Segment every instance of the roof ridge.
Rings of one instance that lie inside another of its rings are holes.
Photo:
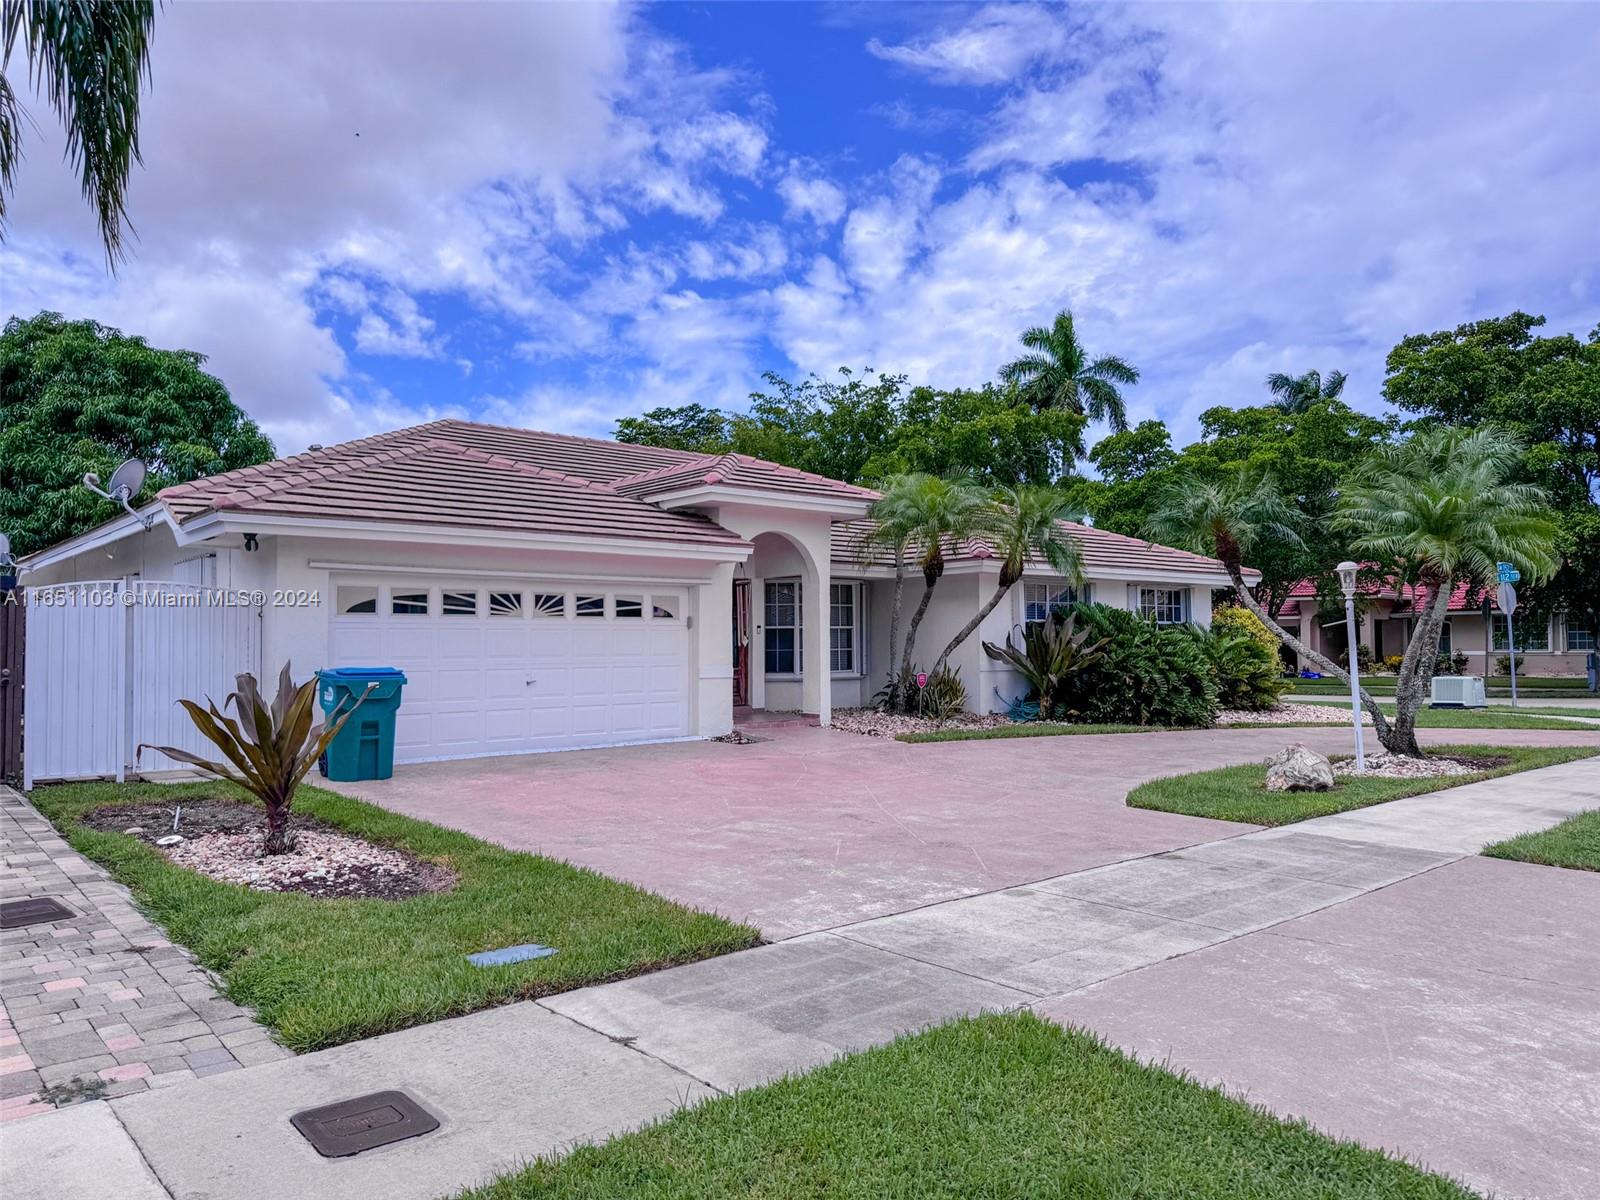
[[[448,451],[470,460],[502,468],[508,468],[526,476],[550,480],[578,486],[586,490],[597,492],[619,499],[625,499],[638,503],[634,498],[617,491],[611,484],[602,483],[511,458],[454,442],[444,438],[433,438],[424,443],[427,447]]]
[[[673,447],[650,446],[646,444],[623,442],[615,438],[603,438],[535,429],[528,427],[469,420],[462,418],[443,418],[429,425],[461,426],[531,435],[599,446],[618,446],[692,457],[702,452],[681,450]]]
[[[238,510],[249,501],[268,499],[299,487],[309,481],[328,480],[348,475],[359,469],[417,456],[433,444],[432,439],[418,442],[406,442],[387,450],[352,457],[347,456],[332,462],[286,472],[276,472],[258,485],[260,491],[224,491],[210,499],[209,507],[215,510]],[[293,460],[278,460],[279,467]],[[357,440],[363,442],[378,440],[370,438]]]
[[[696,454],[693,458],[671,463],[664,464],[612,480],[609,485],[618,489],[624,486],[630,487],[649,482],[655,478],[664,478],[683,472],[692,471],[701,463],[712,465],[720,463],[730,456],[726,453],[719,455],[708,453],[687,452]]]
[[[445,422],[440,420],[398,430],[389,430],[325,447],[309,448],[296,454],[170,485],[159,492],[157,498],[210,494],[220,485],[236,482],[246,482],[256,476],[266,476],[269,482],[287,467],[293,473],[348,453],[355,448],[398,441],[411,442],[414,436]],[[271,490],[278,490],[273,484]]]

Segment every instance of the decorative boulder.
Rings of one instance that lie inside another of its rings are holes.
[[[1268,791],[1328,791],[1334,787],[1334,775],[1328,759],[1300,744],[1294,744],[1267,760],[1266,787]]]

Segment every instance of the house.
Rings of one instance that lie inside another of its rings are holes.
[[[409,676],[397,730],[397,759],[411,761],[715,736],[732,729],[736,706],[803,711],[828,724],[832,707],[866,705],[887,677],[893,563],[862,560],[855,548],[875,492],[742,455],[708,455],[445,419],[167,488],[150,505],[30,557],[24,582],[34,588],[91,580],[170,580],[201,595],[253,595],[260,604],[258,660],[269,675],[288,661],[298,679],[323,666],[394,664]],[[1145,611],[1160,622],[1209,622],[1212,589],[1227,584],[1223,568],[1211,559],[1076,525],[1087,571],[1086,598]],[[1031,572],[954,658],[974,708],[992,712],[1021,691],[1020,680],[980,650],[1074,594],[1065,580]],[[994,588],[999,568],[986,545],[975,541],[954,549],[919,638],[919,659],[926,666]],[[163,653],[181,660],[209,652],[198,634]],[[922,595],[922,578],[913,570],[905,586],[907,615]],[[142,691],[139,706],[151,709],[176,698]]]
[[[1440,653],[1447,655],[1465,654],[1467,674],[1499,673],[1499,660],[1509,655],[1505,615],[1494,609],[1487,627],[1483,613],[1484,590],[1459,581],[1453,588],[1441,634]],[[1583,675],[1586,655],[1596,646],[1596,631],[1579,626],[1560,613],[1535,618],[1519,609],[1511,629],[1520,661],[1518,671],[1530,675]],[[1424,589],[1390,578],[1362,580],[1358,586],[1358,641],[1371,651],[1375,662],[1404,653],[1416,620],[1416,604],[1427,600]],[[1316,581],[1308,579],[1295,584],[1278,616],[1279,623],[1313,649],[1338,662],[1348,647],[1343,598],[1318,598]]]

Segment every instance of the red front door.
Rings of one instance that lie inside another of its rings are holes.
[[[750,702],[749,676],[750,666],[750,580],[735,578],[733,586],[733,704],[739,707],[748,706]]]

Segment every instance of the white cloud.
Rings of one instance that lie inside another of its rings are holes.
[[[839,186],[815,173],[807,164],[793,161],[778,184],[778,192],[784,203],[786,212],[791,218],[803,217],[823,226],[832,226],[843,216],[846,206],[846,195]]]
[[[1065,12],[1059,8],[1002,4],[983,9],[971,20],[928,39],[900,45],[887,45],[873,37],[866,45],[872,55],[928,74],[937,82],[948,84],[997,84],[1010,82],[1036,60],[1061,52],[1071,31]]]

